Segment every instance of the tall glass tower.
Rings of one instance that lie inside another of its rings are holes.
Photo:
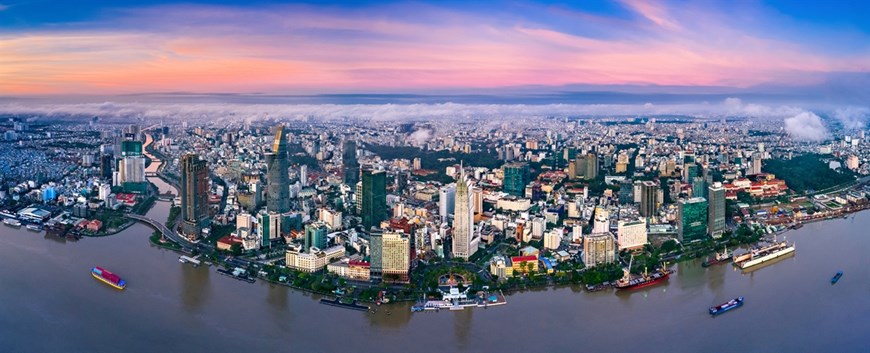
[[[289,193],[289,180],[288,169],[289,165],[285,134],[283,124],[276,127],[276,132],[271,152],[266,154],[267,172],[267,179],[268,185],[267,192],[268,196],[267,201],[267,207],[269,211],[280,213],[285,213],[290,211]]]

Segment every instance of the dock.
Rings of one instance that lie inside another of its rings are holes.
[[[183,255],[179,257],[179,262],[184,263],[189,263],[193,265],[194,267],[198,267],[201,263],[201,261],[197,259],[200,256],[195,257],[191,257],[184,255]]]

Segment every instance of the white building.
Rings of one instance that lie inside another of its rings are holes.
[[[592,233],[600,233],[609,232],[610,228],[609,211],[599,205],[595,210],[594,223]]]
[[[439,193],[439,214],[442,221],[445,221],[448,217],[454,213],[455,208],[455,204],[456,184],[450,184],[444,186],[440,188]]]
[[[630,249],[632,250],[642,248],[648,241],[648,234],[645,219],[638,219],[640,220],[628,221],[619,220],[618,225],[617,236],[618,248],[619,250]]]
[[[329,226],[331,230],[339,230],[343,228],[343,223],[342,212],[341,212],[324,208],[319,209],[318,220],[325,223]]]
[[[554,250],[558,249],[561,244],[564,232],[563,228],[555,228],[548,231],[544,236],[544,240],[543,244],[546,249]]]
[[[289,247],[285,255],[286,266],[290,268],[305,272],[316,272],[322,270],[331,262],[335,259],[342,258],[345,254],[345,247],[338,245],[321,250],[313,246],[309,252],[302,252],[302,247],[296,246]]]

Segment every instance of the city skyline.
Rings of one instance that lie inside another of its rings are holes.
[[[618,0],[572,5],[529,2],[378,2],[278,3],[137,1],[124,5],[48,2],[56,11],[43,11],[44,4],[4,2],[0,7],[0,42],[6,55],[0,55],[0,96],[36,96],[117,95],[151,93],[224,93],[301,95],[414,93],[428,95],[563,93],[567,91],[625,92],[656,98],[655,94],[729,94],[831,97],[867,82],[870,69],[870,22],[856,14],[867,13],[867,4],[845,2],[822,5],[773,1],[761,2],[682,4],[671,1]]]

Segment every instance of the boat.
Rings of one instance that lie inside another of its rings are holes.
[[[706,261],[702,262],[702,267],[707,267],[723,263],[730,261],[732,257],[732,253],[728,253],[727,246],[721,254],[717,252],[715,257]]]
[[[831,284],[836,284],[842,276],[843,275],[843,271],[839,271],[832,277],[831,282]]]
[[[21,222],[19,220],[11,218],[5,218],[3,221],[3,223],[9,226],[17,228],[21,226]]]
[[[648,273],[645,267],[644,272],[640,277],[632,277],[630,271],[633,260],[632,256],[628,267],[623,270],[624,274],[623,278],[616,281],[615,288],[619,290],[632,290],[652,286],[662,282],[666,281],[673,272],[672,270],[668,269],[666,265],[658,269],[651,274]]]
[[[237,267],[231,271],[226,269],[218,269],[217,272],[223,275],[237,279],[246,282],[250,283],[254,283],[255,279],[248,276],[246,270]]]
[[[100,267],[94,267],[91,271],[93,277],[119,290],[123,290],[126,286],[126,282],[117,275],[104,269]]]
[[[721,314],[728,311],[739,307],[743,305],[744,301],[744,297],[741,296],[733,299],[727,302],[714,307],[709,307],[709,313],[714,316]]]
[[[763,247],[753,249],[748,253],[740,256],[734,259],[734,263],[743,270],[775,259],[792,253],[796,250],[794,244],[789,244],[785,241],[777,242],[774,239],[774,243]]]
[[[42,226],[34,224],[30,224],[25,227],[29,230],[35,232],[39,232],[43,229]]]
[[[324,298],[320,299],[320,303],[326,305],[344,308],[361,311],[368,311],[371,309],[367,306],[359,305],[355,299],[350,303],[345,303],[340,300],[337,296],[334,300],[329,300]]]

